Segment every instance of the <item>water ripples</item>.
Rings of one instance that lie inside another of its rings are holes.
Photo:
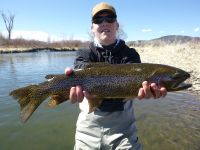
[[[30,84],[42,82],[46,74],[64,73],[64,70],[67,66],[72,67],[73,65],[75,53],[71,52],[43,52],[39,53],[6,54],[0,55],[0,117],[0,140],[1,142],[0,149],[28,149],[31,144],[31,149],[47,149],[51,148],[56,149],[73,149],[74,140],[75,124],[78,113],[78,106],[66,103],[53,109],[48,109],[45,102],[42,104],[27,123],[28,124],[22,125],[19,120],[20,112],[19,105],[8,95],[10,91],[16,88]],[[178,92],[176,93],[170,93],[164,98],[157,100],[151,100],[141,101],[135,100],[135,107],[134,105],[139,138],[142,143],[145,150],[158,150],[162,147],[162,150],[200,150],[200,101],[198,97],[190,93],[182,92]]]

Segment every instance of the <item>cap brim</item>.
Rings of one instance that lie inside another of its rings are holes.
[[[107,9],[102,9],[104,10],[101,10],[95,13],[94,14],[92,18],[96,17],[97,15],[101,15],[103,13],[107,13],[111,14],[116,17],[117,17],[115,13],[111,10]]]

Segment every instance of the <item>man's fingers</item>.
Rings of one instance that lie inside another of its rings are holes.
[[[156,84],[155,83],[151,83],[150,87],[153,97],[156,99],[161,97],[160,90]]]
[[[84,96],[81,86],[76,86],[76,92],[77,98],[77,102],[80,102],[78,103],[82,102],[82,101],[84,97]]]
[[[82,102],[82,101],[84,97],[84,96],[81,86],[74,86],[76,87],[71,87],[70,92],[69,98],[71,101],[71,103]],[[67,77],[71,75],[73,72],[74,71],[70,68],[68,66],[65,70],[65,73]]]
[[[77,99],[76,91],[76,87],[71,87],[70,92],[69,98],[71,101],[71,103],[76,103]]]
[[[71,87],[70,92],[69,98],[71,102],[71,103],[75,104],[73,103],[80,102],[78,103],[82,102],[82,101],[84,97],[84,96],[81,86],[77,86],[75,87]]]
[[[152,97],[152,93],[151,92],[150,87],[147,81],[144,81],[142,84],[144,90],[145,96],[145,98],[150,99],[148,98]]]
[[[165,87],[161,87],[160,89],[160,93],[162,97],[165,97],[167,95],[167,91]]]
[[[144,98],[145,95],[144,90],[143,88],[140,88],[138,94],[138,99],[142,100],[140,99]]]
[[[161,96],[164,97],[166,96],[167,92],[166,88],[164,87],[159,87],[155,84],[157,83],[152,83],[149,85],[147,81],[144,81],[142,84],[142,88],[139,89],[138,95],[138,99],[142,99],[144,98],[148,99],[152,97],[154,97],[156,99],[160,98]]]

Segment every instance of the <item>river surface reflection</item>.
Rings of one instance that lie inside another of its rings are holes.
[[[19,120],[19,104],[9,96],[9,92],[14,89],[25,85],[38,83],[44,81],[44,76],[48,74],[63,73],[67,66],[72,67],[74,62],[75,54],[74,52],[39,52],[37,53],[0,54],[0,59],[0,150],[9,150],[18,149],[23,150],[27,149],[36,150],[40,149],[45,150],[53,149],[56,150],[73,149],[74,141],[75,125],[79,110],[77,105],[73,105],[67,102],[53,109],[48,109],[46,101],[41,105],[26,124],[22,124]],[[139,138],[143,145],[144,150],[200,150],[200,102],[199,97],[187,92],[177,92],[175,93],[169,93],[166,97],[159,100],[153,100],[143,101],[135,100],[135,107],[134,105]]]

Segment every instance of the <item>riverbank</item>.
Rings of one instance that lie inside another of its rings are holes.
[[[189,90],[196,93],[198,95],[200,95],[200,49],[195,47],[188,46],[187,44],[178,44],[174,45],[168,45],[156,47],[151,46],[139,47],[135,47],[136,49],[139,53],[141,57],[142,62],[154,63],[158,63],[163,64],[174,66],[187,71],[190,72],[191,76],[191,78],[187,80],[188,83],[192,83],[193,85]]]
[[[37,52],[45,50],[46,51],[75,51],[79,48],[71,48],[65,47],[67,48],[63,47],[65,48],[51,48],[47,47],[39,48],[32,48],[26,47],[28,48],[0,48],[0,54],[9,53],[16,53],[31,52]]]
[[[88,47],[88,41],[70,40],[57,41],[53,42],[48,42],[32,40],[18,39],[10,39],[12,40],[4,39],[6,38],[0,36],[0,54],[3,53],[14,53],[31,52],[35,52],[43,50],[56,51],[74,51],[81,48]]]

